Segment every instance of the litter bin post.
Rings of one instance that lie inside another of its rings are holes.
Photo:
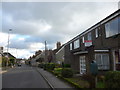
[[[94,85],[95,83],[94,87],[96,87],[97,83],[97,78],[98,70],[98,66],[96,62],[96,61],[93,60],[90,64],[90,72],[94,77]]]

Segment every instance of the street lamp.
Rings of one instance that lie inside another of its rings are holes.
[[[8,57],[9,47],[9,41],[10,35],[10,31],[12,31],[12,29],[9,29],[8,34],[8,41],[7,52],[7,56],[8,60],[7,61],[7,65],[8,67],[8,62],[9,58]]]

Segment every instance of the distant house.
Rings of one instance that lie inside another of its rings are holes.
[[[2,59],[3,51],[3,47],[0,47],[0,67],[2,64]]]
[[[30,58],[31,64],[32,66],[37,66],[38,65],[38,61],[40,63],[44,62],[44,63],[55,63],[61,60],[59,59],[58,58],[61,58],[61,57],[58,57],[58,54],[55,54],[61,52],[61,49],[63,49],[63,45],[61,46],[61,43],[59,42],[56,43],[56,46],[57,48],[53,50],[49,49],[49,50],[43,50],[43,51],[39,51],[40,53],[38,53],[38,50],[33,57]],[[57,59],[58,61],[56,61],[56,55],[57,55]],[[60,50],[60,51],[59,51]],[[62,57],[63,58],[63,57]],[[63,60],[62,60],[63,61]]]
[[[110,70],[119,70],[120,72],[120,9],[118,10],[104,19],[88,29],[71,40],[65,44],[64,48],[65,50],[65,57],[64,55],[65,63],[67,64],[71,64],[72,69],[78,72],[82,75],[85,74],[90,73],[90,64],[92,60],[95,60],[98,65],[99,73],[102,72]]]
[[[10,53],[5,52],[4,51],[3,56],[11,58],[15,58],[13,59],[17,58]]]
[[[4,57],[8,58],[7,64],[9,65],[11,63],[14,65],[16,62],[16,57],[11,54],[12,53],[4,52],[3,55]],[[9,64],[9,62],[10,62],[10,63]]]
[[[65,53],[64,49],[65,51],[64,46],[63,44],[60,49],[55,53],[56,59],[56,63],[61,64],[62,64],[63,61],[64,63],[64,53]]]

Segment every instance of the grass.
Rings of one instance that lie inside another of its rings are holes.
[[[79,77],[75,77],[71,78],[64,78],[66,79],[79,87],[84,88],[89,88],[89,83],[87,81],[83,80]]]
[[[79,88],[89,88],[90,87],[90,83],[88,81],[84,80],[80,77],[79,77],[65,78],[61,76],[61,68],[58,68],[53,71],[51,70],[48,72],[50,72],[56,76],[57,76],[62,79],[74,86],[74,87]],[[98,81],[96,88],[104,88],[105,86],[105,85],[102,81]]]

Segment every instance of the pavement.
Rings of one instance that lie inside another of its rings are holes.
[[[9,68],[1,67],[0,68],[0,74],[2,74],[8,71],[6,70]]]
[[[61,80],[54,75],[49,72],[46,71],[40,68],[37,68],[37,69],[42,75],[43,76],[51,83],[54,88],[70,88],[68,89],[73,88],[75,88],[71,86],[67,83]]]

